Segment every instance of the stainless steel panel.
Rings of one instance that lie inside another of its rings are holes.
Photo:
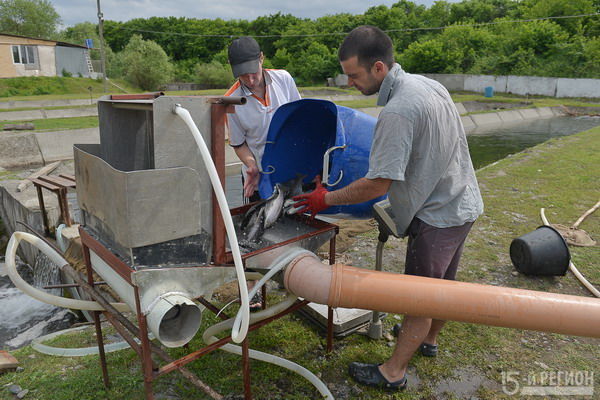
[[[115,240],[125,247],[131,248],[145,246],[201,233],[202,208],[206,209],[209,205],[201,204],[201,188],[206,187],[206,183],[201,182],[198,173],[192,169],[185,167],[165,169],[124,172],[112,167],[100,157],[100,145],[75,145],[75,169],[77,180],[78,201],[81,208],[102,221],[112,231]]]

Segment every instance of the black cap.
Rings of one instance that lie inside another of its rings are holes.
[[[237,78],[241,75],[249,73],[254,73],[258,72],[261,52],[258,44],[252,37],[246,36],[247,37],[242,37],[235,40],[231,43],[228,49],[228,56],[234,77]]]

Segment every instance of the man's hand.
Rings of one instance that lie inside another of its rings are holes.
[[[257,167],[251,167],[246,170],[246,177],[244,185],[244,193],[245,197],[251,197],[254,193],[257,188],[259,182],[260,174]]]
[[[293,199],[295,201],[299,201],[293,206],[298,209],[297,213],[307,212],[311,212],[311,222],[317,214],[322,211],[329,207],[325,200],[325,195],[329,192],[321,185],[321,177],[317,176],[315,180],[316,184],[315,190],[311,193],[294,196]]]

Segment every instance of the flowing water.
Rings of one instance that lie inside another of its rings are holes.
[[[28,344],[37,337],[69,327],[75,322],[75,316],[71,311],[38,301],[14,286],[8,274],[7,266],[4,262],[4,257],[0,257],[0,303],[2,308],[0,322],[0,348],[15,349]],[[16,264],[18,273],[27,283],[41,290],[56,295],[62,294],[60,289],[43,290],[44,286],[60,283],[58,268],[42,253],[38,258],[33,268],[17,259]]]

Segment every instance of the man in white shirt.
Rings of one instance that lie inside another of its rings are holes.
[[[290,74],[284,70],[262,69],[264,57],[258,44],[253,38],[246,36],[233,41],[228,49],[228,55],[233,74],[238,80],[228,91],[224,96],[242,96],[247,98],[247,103],[242,106],[237,106],[235,114],[228,114],[229,142],[244,165],[242,169],[244,188],[244,196],[255,202],[259,198],[257,190],[261,169],[261,160],[270,123],[275,111],[282,105],[301,98],[294,81]]]
[[[284,70],[271,70],[262,68],[264,57],[257,42],[252,38],[248,36],[235,39],[228,48],[228,56],[234,77],[239,80],[226,92],[225,96],[238,96],[247,97],[246,105],[236,107],[235,113],[228,114],[229,142],[242,162],[242,177],[244,195],[250,202],[259,201],[260,197],[257,190],[261,171],[261,161],[270,123],[275,111],[282,105],[301,98],[294,81],[290,74]],[[258,294],[250,301],[250,310],[256,310],[262,308],[262,300]],[[248,280],[248,289],[253,288],[256,282]]]

